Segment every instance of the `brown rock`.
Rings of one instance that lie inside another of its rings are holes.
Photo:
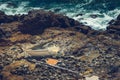
[[[20,76],[14,75],[13,75],[9,72],[4,72],[6,71],[2,72],[3,78],[3,80],[24,80],[24,78]]]
[[[18,32],[18,26],[22,23],[18,22],[10,22],[12,23],[8,23],[0,25],[0,28],[3,30],[5,37],[9,37],[14,33]]]
[[[9,39],[12,43],[21,42],[21,43],[24,42],[22,43],[29,41],[31,39],[31,35],[25,34],[21,34],[17,33],[19,34],[13,34],[12,37],[9,38]]]
[[[59,54],[63,54],[62,56],[58,56],[42,57],[39,59],[42,61],[47,60],[44,58],[48,58],[47,63],[51,65],[56,65],[64,67],[67,69],[70,69],[74,71],[83,72],[84,75],[88,75],[92,73],[97,75],[101,75],[104,71],[107,75],[110,70],[109,66],[113,65],[117,65],[119,67],[120,63],[119,59],[120,55],[120,39],[119,35],[116,35],[120,33],[119,25],[119,16],[117,19],[110,23],[110,25],[107,29],[106,34],[102,33],[103,32],[100,33],[97,31],[92,30],[89,26],[85,26],[81,24],[78,25],[77,22],[67,17],[63,16],[59,14],[55,14],[51,12],[47,12],[40,10],[36,11],[31,11],[26,15],[22,15],[19,20],[21,20],[21,22],[15,22],[5,23],[0,25],[0,36],[1,36],[3,40],[5,34],[6,39],[5,37],[6,42],[3,43],[6,44],[7,40],[13,43],[17,43],[13,46],[12,44],[6,47],[3,47],[0,42],[0,53],[3,54],[4,52],[4,55],[0,55],[0,60],[2,64],[2,68],[0,68],[1,72],[2,70],[3,78],[6,80],[23,80],[22,76],[23,77],[29,79],[27,76],[35,77],[33,79],[33,80],[38,78],[39,79],[44,78],[46,79],[47,77],[52,80],[53,78],[58,79],[64,79],[66,80],[66,76],[69,77],[68,74],[72,77],[71,75],[74,75],[74,73],[69,73],[63,70],[54,69],[54,68],[46,66],[45,65],[40,63],[39,67],[34,64],[27,61],[26,59],[28,59],[34,62],[36,62],[37,58],[36,60],[30,59],[34,57],[29,57],[25,58],[22,56],[26,56],[25,51],[25,50],[29,49],[35,45],[34,50],[45,49],[49,49],[50,52],[55,52]],[[112,67],[110,76],[112,76],[115,68],[113,67]],[[22,70],[27,73],[20,76],[16,75],[22,74]],[[60,48],[51,47],[54,45],[59,47]],[[111,79],[112,80],[110,77],[106,77],[107,80]],[[58,60],[62,61],[61,62],[57,64]],[[33,43],[29,43],[29,41],[33,41]],[[18,42],[26,42],[24,43],[18,44],[20,43]],[[2,15],[4,15],[4,13],[0,13]],[[16,47],[17,44],[20,47]],[[19,60],[23,58],[25,59],[23,60]],[[30,34],[36,34],[34,35],[30,36],[32,35]],[[20,59],[15,59],[18,57]],[[39,73],[39,72],[43,72],[44,73]],[[119,77],[119,74],[118,76],[115,77]],[[104,80],[105,78],[101,79]],[[25,34],[22,33],[27,33]],[[93,36],[90,35],[95,35]],[[87,67],[88,69],[85,68]],[[27,70],[28,72],[25,71]],[[55,75],[52,74],[54,73]],[[61,75],[58,74],[63,74]],[[52,76],[51,78],[49,77]]]
[[[90,62],[94,59],[95,59],[100,56],[99,51],[89,51],[89,54],[84,55],[80,57],[80,60],[83,61],[89,61]]]
[[[25,60],[19,60],[21,61],[16,61],[7,66],[4,67],[4,71],[9,71],[9,72],[13,70],[18,67],[22,66],[23,65],[28,65],[29,69],[30,70],[34,70],[35,68],[35,64],[33,64]]]

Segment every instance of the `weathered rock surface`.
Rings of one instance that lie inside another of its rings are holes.
[[[95,77],[100,80],[119,80],[120,78],[120,38],[119,31],[120,33],[119,26],[120,16],[118,16],[118,17],[115,21],[111,22],[106,31],[102,32],[93,30],[88,26],[83,25],[74,20],[67,17],[59,14],[55,14],[52,12],[48,12],[41,10],[30,11],[27,15],[23,15],[16,17],[20,19],[16,21],[6,18],[10,21],[4,21],[5,17],[2,18],[0,17],[4,24],[0,24],[0,76],[0,80],[54,80],[82,80],[91,78]],[[35,50],[44,49],[49,49],[49,51],[57,51],[58,56],[39,56],[35,57],[31,56],[26,53],[29,49]],[[50,66],[51,62],[47,62],[47,59],[51,59],[54,61],[58,61],[53,64],[55,65],[51,65]],[[0,16],[8,16],[3,13],[1,11]],[[56,46],[60,48],[58,49],[51,46]]]
[[[18,27],[20,24],[20,22],[16,22],[18,21],[14,22],[3,24],[0,25],[1,30],[5,33],[4,34],[5,37],[9,37],[13,34],[19,32]]]
[[[48,12],[41,10],[34,10],[27,13],[29,14],[25,16],[23,16],[22,22],[23,24],[19,27],[20,31],[24,33],[35,34],[43,33],[44,29],[51,27],[59,27],[63,28],[72,27],[80,24],[76,21],[65,16],[58,14],[53,14],[55,13],[48,11],[50,12]]]

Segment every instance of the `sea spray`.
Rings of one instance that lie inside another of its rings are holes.
[[[27,14],[27,12],[33,9],[39,9],[50,10],[56,13],[65,15],[69,17],[79,21],[80,22],[81,22],[86,25],[90,26],[94,29],[97,30],[101,30],[99,29],[105,30],[108,25],[108,22],[111,21],[111,20],[116,18],[120,13],[120,1],[116,1],[116,2],[112,0],[106,1],[108,0],[29,0],[31,1],[27,0],[19,0],[21,1],[15,0],[9,0],[11,1],[4,0],[0,0],[0,10],[5,12],[5,13],[9,15],[22,14]],[[11,3],[11,7],[10,5]],[[97,17],[94,17],[95,16]]]

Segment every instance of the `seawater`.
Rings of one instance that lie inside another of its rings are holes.
[[[5,12],[5,13],[9,15],[22,14],[27,14],[27,12],[33,9],[43,9],[48,11],[52,11],[56,13],[65,15],[78,21],[82,23],[91,27],[96,30],[101,30],[99,29],[105,30],[108,25],[108,22],[113,19],[117,19],[116,18],[120,13],[120,0],[115,1],[113,0],[0,0],[0,10]]]

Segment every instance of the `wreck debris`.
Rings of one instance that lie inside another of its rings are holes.
[[[46,61],[47,64],[55,66],[53,65],[56,65],[59,61],[56,59],[54,59],[48,58]]]
[[[49,47],[46,49],[32,50],[26,50],[26,53],[30,55],[31,56],[38,56],[36,57],[41,56],[53,56],[58,55],[58,53],[60,49],[60,48],[56,46],[52,46],[50,47]]]

